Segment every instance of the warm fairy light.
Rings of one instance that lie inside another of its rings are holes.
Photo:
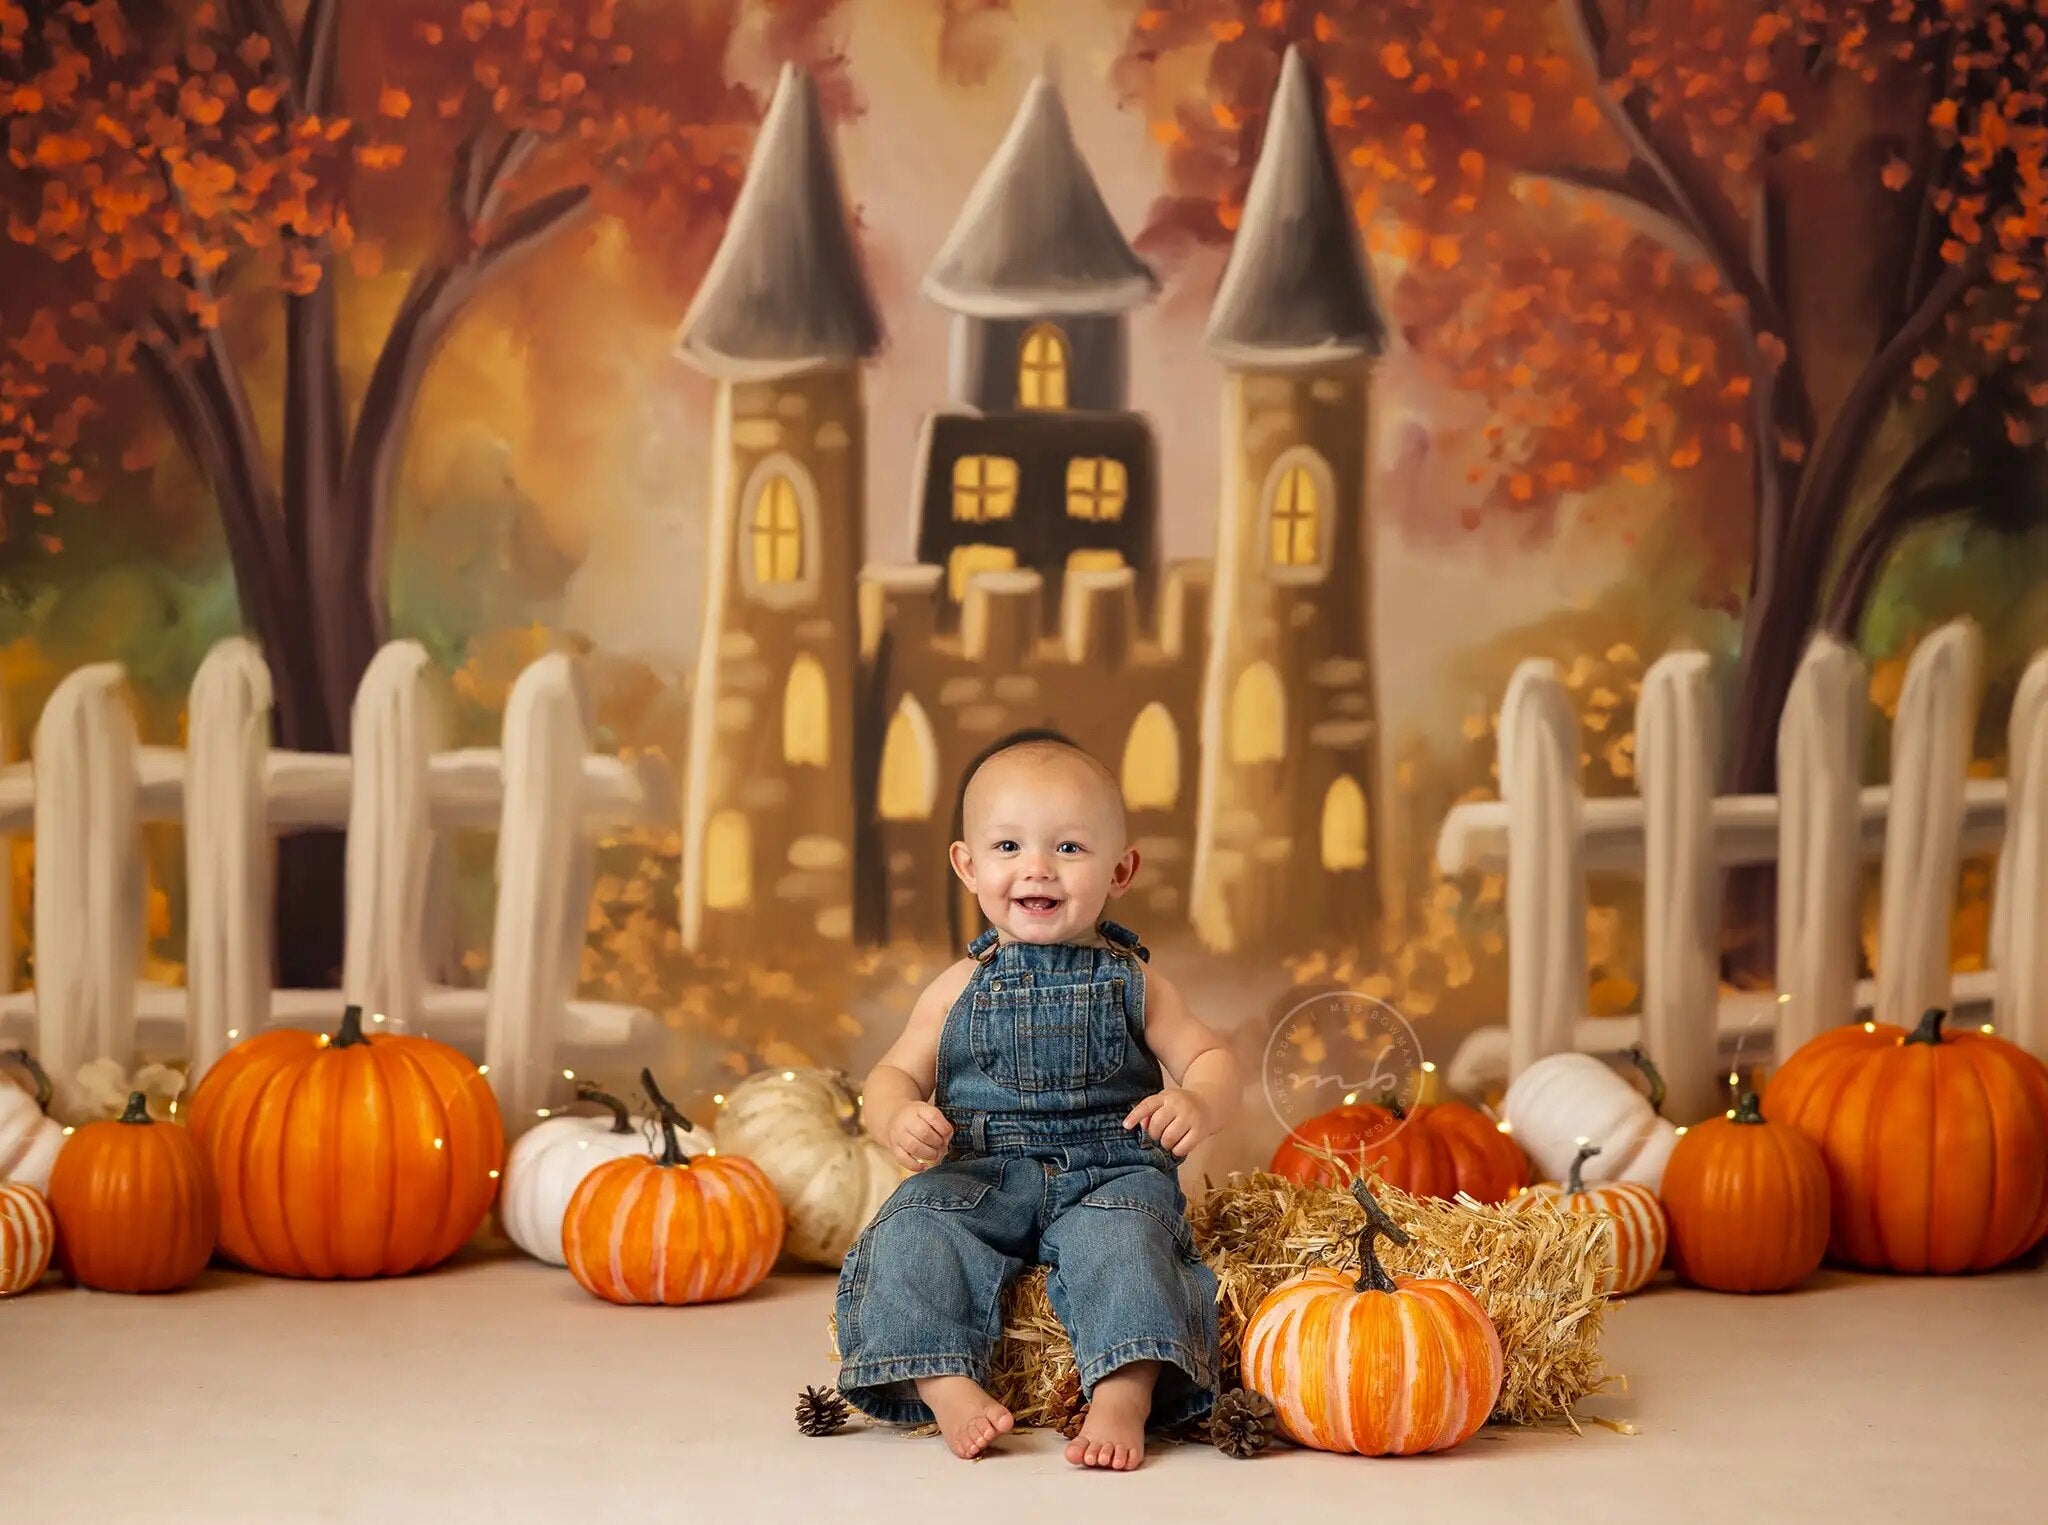
[[[1780,992],[1777,997],[1777,1003],[1781,1005],[1789,1004],[1793,998],[1789,992]]]
[[[1674,1136],[1684,1136],[1688,1130],[1686,1126],[1678,1126],[1675,1130]]]
[[[232,1041],[238,1038],[239,1034],[239,1029],[229,1029],[226,1034],[227,1038]]]
[[[386,1015],[379,1013],[374,1015],[372,1019],[374,1023],[381,1024],[386,1021]]]
[[[1511,1134],[1513,1130],[1511,1124],[1508,1120],[1503,1119],[1497,1125],[1497,1131],[1506,1134]]]
[[[500,1179],[500,1170],[494,1169],[488,1172],[489,1178],[494,1179]]]
[[[1357,1092],[1346,1093],[1343,1100],[1346,1105],[1356,1104]]]
[[[576,1078],[573,1070],[566,1068],[562,1071],[564,1079],[572,1081]]]
[[[1733,1109],[1729,1109],[1724,1114],[1727,1119],[1732,1120],[1736,1117],[1736,1111]]]
[[[1874,1033],[1876,1028],[1876,1023],[1873,1021],[1867,1021],[1863,1024],[1863,1028],[1866,1033]]]
[[[169,1112],[171,1116],[175,1116],[178,1110],[178,1104],[175,1100],[169,1103]]]
[[[539,1108],[536,1114],[539,1118],[546,1119],[551,1115],[550,1109],[546,1108]]]
[[[1738,1072],[1731,1070],[1728,1079],[1728,1083],[1732,1086],[1736,1086],[1740,1084],[1740,1077]]]
[[[1586,1136],[1581,1136],[1575,1139],[1575,1147],[1584,1148],[1590,1141]]]
[[[316,1046],[324,1048],[328,1046],[330,1042],[329,1034],[324,1033],[317,1035]]]
[[[714,1104],[723,1106],[726,1098],[723,1093],[715,1093],[713,1098]]]
[[[487,1064],[482,1064],[478,1066],[478,1073],[481,1075],[488,1075],[490,1066]]]
[[[1434,1073],[1438,1067],[1432,1061],[1424,1061],[1421,1065],[1421,1070],[1425,1073]]]
[[[444,1148],[444,1140],[438,1137],[433,1140],[433,1147],[438,1150]]]
[[[794,1080],[794,1070],[784,1070],[782,1077],[785,1081]]]
[[[715,1147],[711,1147],[706,1150],[707,1155],[714,1155],[718,1152]]]
[[[1980,1031],[1985,1034],[1990,1034],[1994,1032],[1994,1024],[1990,1023],[1981,1024]]]
[[[586,1139],[578,1140],[579,1148],[587,1149],[589,1146],[589,1140]]]
[[[62,1131],[64,1136],[71,1136],[75,1130],[73,1127],[67,1126]]]

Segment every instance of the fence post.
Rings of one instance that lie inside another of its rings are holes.
[[[550,1098],[562,1012],[576,992],[592,881],[592,847],[583,826],[583,764],[589,748],[589,705],[579,671],[567,655],[553,652],[528,666],[514,685],[506,711],[502,736],[503,802],[497,849],[497,892],[483,1052],[509,1133],[521,1132]]]
[[[343,1000],[386,1018],[386,1030],[404,1032],[418,1026],[425,988],[423,941],[434,838],[428,763],[445,744],[447,725],[443,707],[431,684],[431,659],[415,641],[393,641],[380,648],[361,681],[352,712],[352,759],[346,863],[347,911]]]
[[[1586,886],[1583,856],[1578,720],[1553,663],[1533,659],[1517,666],[1503,701],[1499,735],[1500,786],[1508,817],[1507,918],[1508,922],[1510,1078],[1540,1057],[1575,1049],[1575,1023],[1586,1007]]]
[[[1787,699],[1778,736],[1779,831],[1776,960],[1777,1019],[1775,1057],[1779,1064],[1819,1033],[1853,1018],[1858,965],[1858,919],[1862,756],[1869,703],[1867,669],[1852,647],[1824,633],[1809,643]]]
[[[2010,718],[2006,834],[1998,861],[1989,949],[1994,979],[1993,1018],[1998,1033],[2048,1062],[2048,938],[2041,934],[2044,913],[2048,913],[2048,882],[2048,650],[2034,656],[2023,677]]]
[[[188,1092],[238,1038],[252,1034],[268,1024],[273,979],[271,930],[274,918],[274,838],[267,822],[266,773],[273,694],[270,672],[256,645],[239,635],[218,641],[203,661],[190,691],[185,793],[185,847],[188,895],[187,1014]]]
[[[137,993],[143,947],[145,876],[138,807],[137,734],[119,663],[83,667],[66,677],[50,696],[37,726],[33,754],[35,841],[35,997],[37,1054],[55,1086],[57,1115],[74,1116],[82,1101],[75,1081],[82,1063],[107,1056],[133,1068]]]
[[[1975,622],[1957,619],[1925,638],[1910,660],[1892,738],[1892,764],[1884,852],[1875,1017],[1912,1029],[1926,1007],[1950,1005],[1950,943],[1965,782],[1981,685],[1982,639]]]
[[[1702,652],[1674,652],[1656,662],[1645,677],[1637,721],[1636,769],[1645,822],[1643,1034],[1647,1049],[1669,1084],[1664,1115],[1688,1126],[1722,1110],[1718,1070],[1718,875],[1713,849],[1713,812],[1719,741],[1719,718],[1709,658]]]

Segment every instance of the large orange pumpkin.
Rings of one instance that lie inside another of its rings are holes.
[[[1410,1240],[1358,1181],[1351,1188],[1368,1215],[1358,1243],[1362,1271],[1356,1278],[1330,1267],[1316,1267],[1275,1287],[1262,1299],[1245,1327],[1242,1346],[1243,1385],[1271,1399],[1278,1428],[1298,1444],[1328,1451],[1379,1456],[1449,1449],[1475,1433],[1491,1413],[1504,1377],[1504,1355],[1494,1324],[1469,1291],[1449,1280],[1393,1277],[1379,1264],[1373,1241],[1382,1235],[1401,1245]]]
[[[1828,1240],[1829,1192],[1827,1172],[1817,1149],[1796,1129],[1763,1119],[1754,1092],[1745,1092],[1733,1114],[1696,1124],[1676,1141],[1662,1181],[1662,1199],[1669,1225],[1671,1264],[1683,1280],[1714,1290],[1749,1293],[1785,1290],[1808,1278],[1821,1264]]]
[[[488,1213],[504,1158],[503,1126],[495,1097],[475,1064],[445,1044],[421,1037],[362,1033],[361,1007],[349,1006],[334,1038],[292,1029],[269,1029],[236,1045],[206,1074],[191,1102],[189,1119],[214,1168],[221,1199],[220,1249],[253,1271],[323,1280],[405,1274],[438,1264],[467,1241]]]
[[[681,1153],[676,1130],[692,1126],[658,1090],[651,1072],[643,1071],[642,1083],[655,1105],[664,1138],[662,1155],[639,1154],[608,1160],[586,1175],[571,1198],[563,1220],[562,1245],[565,1261],[579,1283],[594,1295],[615,1303],[680,1305],[725,1300],[744,1294],[766,1277],[781,1250],[786,1230],[785,1209],[764,1172],[749,1159],[715,1152],[692,1156]]]
[[[1528,1180],[1528,1159],[1514,1139],[1478,1110],[1459,1102],[1424,1103],[1405,1110],[1399,1105],[1346,1104],[1307,1120],[1281,1141],[1270,1163],[1270,1171],[1302,1184],[1339,1186],[1368,1171],[1411,1195],[1449,1199],[1462,1191],[1483,1203],[1497,1203],[1512,1197]],[[1336,1169],[1317,1154],[1317,1149],[1334,1151],[1340,1163]]]
[[[55,1246],[56,1223],[46,1200],[38,1189],[25,1183],[0,1183],[0,1298],[34,1288],[48,1269]]]
[[[214,1248],[218,1216],[215,1191],[205,1159],[187,1127],[152,1120],[143,1093],[135,1092],[121,1118],[80,1126],[66,1142],[53,1167],[48,1198],[57,1227],[59,1261],[76,1284],[101,1291],[140,1293],[174,1290],[193,1279],[205,1266]]]
[[[1663,1264],[1668,1242],[1668,1223],[1656,1193],[1640,1183],[1625,1181],[1585,1184],[1582,1173],[1585,1162],[1601,1152],[1599,1145],[1582,1144],[1563,1184],[1539,1183],[1514,1200],[1513,1207],[1522,1210],[1540,1200],[1553,1201],[1562,1211],[1609,1216],[1614,1260],[1602,1276],[1601,1290],[1610,1295],[1627,1295],[1647,1284]]]
[[[1883,1023],[1852,1024],[1822,1033],[1795,1052],[1767,1085],[1765,1115],[1795,1128],[1819,1146],[1834,1193],[1830,1252],[1840,1260],[1865,1268],[1940,1273],[1989,1269],[2021,1255],[2048,1234],[2048,1066],[2007,1040],[1979,1032],[1943,1032],[1944,1011],[1934,1008],[1912,1033]]]

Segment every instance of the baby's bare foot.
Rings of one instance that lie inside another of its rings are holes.
[[[1014,1427],[1014,1415],[971,1378],[962,1374],[916,1379],[918,1395],[930,1406],[945,1440],[956,1455],[964,1459],[975,1459],[996,1437]]]
[[[1135,1378],[1121,1371],[1101,1380],[1095,1387],[1080,1432],[1065,1448],[1065,1457],[1071,1464],[1116,1470],[1133,1470],[1143,1461],[1145,1425],[1150,1412],[1153,1383],[1149,1372]]]

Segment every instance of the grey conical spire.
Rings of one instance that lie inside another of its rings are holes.
[[[1076,145],[1061,95],[1048,74],[1033,81],[1009,130],[976,183],[923,285],[924,294],[955,312],[982,318],[1024,317],[1042,314],[1106,314],[1125,310],[1149,298],[1159,287],[1152,269],[1135,254],[1118,227]]]
[[[1381,353],[1388,333],[1377,302],[1346,193],[1323,125],[1320,84],[1297,49],[1287,50],[1242,216],[1212,308],[1205,341],[1210,351],[1226,362],[1261,365],[1309,364]]]
[[[870,356],[880,343],[880,326],[841,198],[838,174],[812,79],[792,65],[785,65],[719,248],[679,329],[678,352],[697,367],[724,380],[765,379]]]

